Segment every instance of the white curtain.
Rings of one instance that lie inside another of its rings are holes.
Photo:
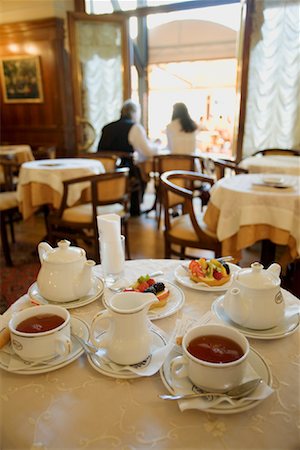
[[[243,157],[248,156],[259,150],[269,148],[281,148],[286,149],[291,148],[300,149],[300,0],[255,0],[255,10],[253,20],[253,32],[251,38],[251,44],[249,64],[248,87],[244,137],[243,144]]]

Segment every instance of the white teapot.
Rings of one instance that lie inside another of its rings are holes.
[[[85,295],[87,295],[93,284],[92,268],[95,264],[95,261],[86,259],[86,254],[84,250],[78,247],[70,246],[70,242],[66,240],[61,240],[58,244],[58,248],[52,248],[48,243],[44,242],[39,243],[38,248],[38,252],[41,264],[41,268],[37,278],[37,283],[40,294],[46,299],[58,302],[64,302],[73,301]]]
[[[224,297],[224,310],[231,320],[244,327],[260,330],[271,328],[278,325],[283,320],[285,305],[280,286],[280,276],[281,268],[279,264],[273,263],[266,271],[261,263],[256,262],[251,265],[251,268],[242,269],[234,274],[231,287],[226,293]]]

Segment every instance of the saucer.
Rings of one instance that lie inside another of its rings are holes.
[[[239,413],[253,408],[263,401],[263,399],[255,400],[250,399],[241,403],[237,400],[232,399],[232,403],[222,402],[210,408],[206,408],[205,410],[199,409],[202,411],[217,414],[230,414]],[[272,377],[270,369],[263,357],[256,351],[250,347],[249,358],[249,363],[253,369],[257,374],[267,385],[271,387],[272,381]],[[176,388],[175,388],[171,373],[170,366],[171,361],[177,356],[182,355],[181,347],[175,346],[169,354],[160,370],[160,375],[164,385],[172,395],[177,394]],[[189,389],[193,394],[193,383],[186,377],[181,379],[177,379],[176,381],[178,387],[185,390],[187,394]],[[191,408],[195,409],[194,404],[193,407]]]
[[[203,283],[197,283],[190,279],[189,275],[185,269],[180,265],[175,269],[174,273],[176,280],[181,284],[186,287],[197,290],[213,292],[226,291],[229,287],[231,283],[231,279],[226,283],[220,286],[210,286]],[[230,273],[232,274],[240,270],[240,267],[236,265],[231,263],[227,263],[230,269]]]
[[[109,363],[104,360],[102,360],[95,355],[87,354],[88,361],[94,369],[104,375],[115,378],[126,379],[140,378],[142,376],[132,372],[129,370],[125,370],[117,371],[112,368]],[[152,329],[151,332],[153,336],[153,341],[151,351],[152,352],[156,350],[165,346],[166,342],[165,338],[156,330]],[[102,356],[106,357],[106,351],[105,349]],[[106,332],[100,333],[100,337],[106,334]],[[149,359],[151,365],[151,358],[148,357],[145,362]],[[140,363],[141,365],[144,361]]]
[[[28,293],[29,297],[36,301],[40,303],[57,305],[63,307],[67,309],[71,309],[76,308],[87,305],[87,304],[91,303],[97,299],[103,294],[104,286],[103,281],[97,277],[93,277],[93,285],[88,294],[88,295],[82,297],[73,301],[65,302],[57,302],[45,299],[39,292],[38,286],[36,281],[29,288]]]
[[[6,371],[13,373],[25,375],[40,374],[50,372],[61,368],[69,364],[79,358],[84,353],[84,349],[82,347],[71,334],[72,350],[70,354],[64,357],[58,356],[50,361],[35,363],[31,366],[29,362],[27,367],[26,363],[16,355],[12,353],[10,343],[3,347],[0,351],[0,368]],[[86,322],[76,317],[71,317],[71,325],[72,333],[78,335],[87,341],[89,338],[89,329]],[[11,369],[9,364],[12,356],[16,361],[16,365],[24,363],[20,365],[20,369]]]
[[[152,309],[148,311],[148,316],[150,320],[155,320],[167,317],[174,314],[176,312],[181,309],[184,303],[185,299],[184,293],[179,287],[172,283],[168,281],[162,280],[166,287],[170,293],[168,300],[165,306]],[[103,297],[103,303],[106,308],[109,303],[109,297],[107,301],[106,294]]]
[[[292,315],[289,315],[288,312],[289,307],[286,307],[285,316],[281,324],[280,324],[275,327],[265,330],[256,330],[248,328],[242,326],[237,324],[231,320],[227,314],[224,309],[224,294],[216,299],[213,303],[211,308],[213,313],[215,314],[217,318],[226,324],[232,326],[238,330],[247,337],[251,338],[269,340],[282,338],[291,334],[295,332],[299,325],[299,314],[296,313]],[[292,308],[291,304],[289,308]]]

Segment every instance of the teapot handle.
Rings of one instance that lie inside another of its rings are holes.
[[[40,242],[38,246],[38,251],[39,257],[41,264],[43,263],[45,256],[49,251],[53,250],[53,249],[49,244],[45,242]]]

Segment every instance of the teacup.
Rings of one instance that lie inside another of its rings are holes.
[[[70,325],[70,314],[65,308],[54,305],[41,305],[28,308],[19,312],[15,313],[9,322],[9,326],[12,348],[19,357],[26,361],[46,361],[58,355],[65,356],[71,352],[72,347]]]
[[[219,324],[208,324],[197,326],[187,331],[183,338],[182,346],[183,350],[183,356],[176,357],[171,362],[171,371],[174,379],[179,379],[187,377],[191,380],[194,385],[207,391],[220,392],[224,392],[240,384],[245,374],[247,365],[247,360],[250,348],[247,339],[238,331],[231,327]]]

